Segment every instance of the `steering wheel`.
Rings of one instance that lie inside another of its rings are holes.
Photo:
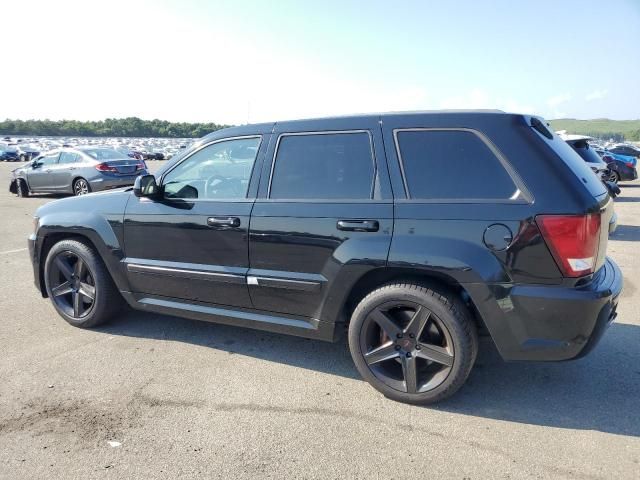
[[[219,175],[213,175],[206,180],[205,187],[205,198],[216,198],[235,197],[242,196],[243,193],[241,181],[237,178],[226,178]]]

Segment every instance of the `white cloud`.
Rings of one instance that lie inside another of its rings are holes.
[[[606,89],[602,89],[598,90],[595,90],[589,93],[585,96],[585,100],[587,101],[591,101],[598,100],[605,98],[608,94],[608,90]]]
[[[563,94],[559,94],[549,98],[546,102],[546,104],[550,107],[554,108],[564,103],[570,102],[569,101],[573,98],[571,94],[565,93]]]

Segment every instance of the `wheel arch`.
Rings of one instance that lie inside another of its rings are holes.
[[[414,283],[442,292],[451,293],[461,300],[469,310],[481,334],[487,333],[486,326],[471,297],[463,285],[454,278],[442,272],[402,267],[385,267],[371,270],[360,277],[353,285],[345,297],[336,322],[348,324],[355,308],[362,299],[370,292],[386,284],[397,282]]]
[[[100,234],[94,230],[89,229],[67,230],[59,230],[43,228],[41,227],[39,232],[40,244],[38,259],[38,275],[40,290],[43,297],[47,297],[44,274],[46,260],[50,250],[54,245],[63,240],[76,240],[81,241],[86,244],[94,250],[105,264],[108,273],[119,290],[128,290],[128,284],[126,278],[121,269],[122,252],[118,245],[110,245],[101,238]]]

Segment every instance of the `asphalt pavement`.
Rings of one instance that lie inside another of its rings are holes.
[[[584,359],[561,363],[504,363],[488,338],[483,341],[477,363],[465,387],[453,398],[435,407],[408,406],[385,399],[358,376],[344,341],[333,344],[152,314],[128,311],[98,330],[82,330],[67,325],[34,287],[26,243],[35,209],[56,197],[18,198],[8,192],[8,172],[18,165],[0,162],[0,478],[316,478],[577,478],[640,478],[640,300],[636,291],[640,278],[640,181],[624,186],[616,204],[620,227],[610,240],[608,252],[619,264],[626,279],[616,321],[597,348]]]

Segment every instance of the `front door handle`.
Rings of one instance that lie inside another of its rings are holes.
[[[240,226],[241,222],[239,217],[209,217],[207,220],[207,225],[213,227],[220,227],[220,226],[236,228]]]
[[[379,230],[379,222],[376,220],[339,220],[337,223],[337,227],[339,230],[348,231],[375,232]]]
[[[45,169],[45,173],[51,173],[52,170],[51,169],[47,169],[46,171]]]

